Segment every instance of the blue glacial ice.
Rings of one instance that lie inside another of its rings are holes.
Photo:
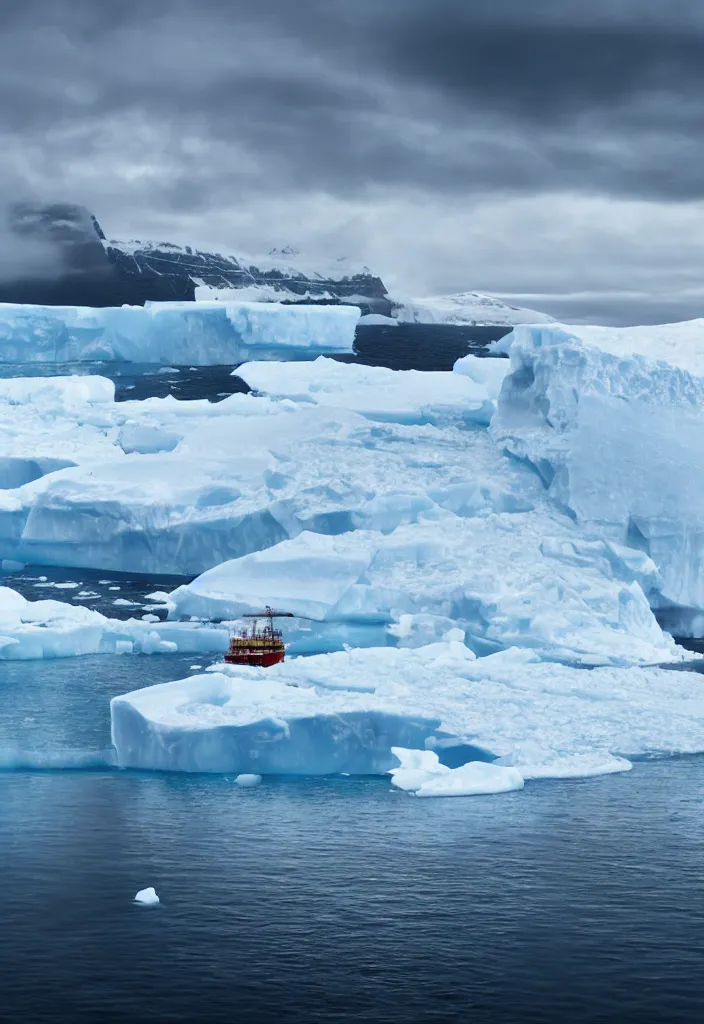
[[[511,371],[503,386],[491,430],[496,443],[537,468],[550,496],[575,517],[583,532],[638,549],[650,556],[657,570],[646,593],[668,629],[681,635],[704,635],[704,510],[700,469],[704,455],[704,320],[651,328],[519,327],[498,344],[511,357]]]
[[[234,364],[262,352],[267,357],[290,357],[297,352],[351,352],[360,311],[357,307],[338,305],[292,305],[233,300],[226,302],[150,302],[145,305],[108,308],[37,306],[0,303],[0,363],[120,361],[204,366]]]
[[[400,765],[391,747],[434,753],[449,769],[479,761],[517,770],[503,778],[503,783],[550,777],[564,778],[628,771],[634,758],[704,751],[704,701],[700,675],[657,668],[597,668],[590,671],[540,660],[529,651],[514,649],[477,659],[461,642],[448,641],[413,649],[375,648],[293,659],[267,670],[222,665],[205,674],[145,688],[111,700],[112,734],[118,765],[163,770],[274,774],[384,774]],[[406,768],[428,773],[407,780],[407,788],[431,781],[436,758],[420,753]],[[488,784],[476,768],[447,780],[449,788]]]
[[[483,386],[461,373],[428,374],[421,390],[418,375],[319,361],[303,364],[250,364],[265,395],[234,395],[218,404],[160,399],[115,404],[92,395],[76,396],[59,381],[48,407],[37,401],[15,402],[0,434],[0,458],[21,459],[24,472],[40,458],[71,461],[64,469],[49,462],[26,483],[0,492],[0,557],[26,563],[204,576],[175,596],[176,615],[230,618],[268,597],[325,626],[308,631],[308,649],[333,649],[347,643],[420,643],[438,639],[457,625],[478,654],[519,643],[554,658],[585,663],[645,663],[678,656],[673,644],[656,623],[645,595],[659,586],[657,569],[648,555],[608,536],[588,533],[548,494],[539,472],[506,454],[473,414],[492,402]],[[27,382],[15,386],[20,397],[32,390]],[[297,399],[279,395],[287,385]],[[303,629],[298,650],[307,649]],[[386,406],[385,423],[375,418]]]
[[[30,601],[10,588],[0,586],[0,661],[8,661],[71,657],[94,654],[118,654],[225,653],[229,634],[225,629],[191,622],[177,623],[152,622],[134,619],[124,621],[109,618],[92,609],[55,600]]]

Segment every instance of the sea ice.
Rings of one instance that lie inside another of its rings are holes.
[[[205,365],[238,363],[263,348],[272,353],[331,351],[351,352],[360,311],[357,307],[342,305],[301,305],[252,302],[232,299],[225,302],[151,302],[141,306],[108,308],[37,306],[0,303],[0,362],[13,363],[101,361],[121,361]]]
[[[454,769],[443,775],[438,775],[421,785],[414,794],[419,797],[457,797],[495,794],[524,789],[524,780],[517,768],[500,766],[495,764],[473,761]]]
[[[479,653],[515,645],[535,648],[546,657],[587,664],[652,663],[684,656],[658,626],[641,587],[654,579],[654,567],[646,556],[602,541],[585,542],[569,520],[534,511],[476,517],[468,530],[467,521],[456,515],[398,527],[389,535],[361,530],[332,537],[307,532],[262,551],[219,565],[171,594],[170,618],[183,619],[193,616],[226,621],[271,603],[300,617],[357,628],[348,640],[358,645],[379,643],[378,635],[367,631],[376,623],[388,627],[388,642],[423,644],[457,627]]]
[[[90,654],[140,653],[147,654],[182,652],[195,654],[208,653],[223,654],[227,649],[229,635],[226,629],[192,623],[149,623],[132,619],[124,621],[109,618],[83,605],[74,605],[54,600],[29,601],[12,589],[0,586],[0,661],[71,657]]]
[[[111,701],[112,733],[118,763],[124,767],[161,770],[270,774],[382,774],[398,768],[393,777],[406,787],[429,785],[436,789],[458,766],[473,765],[446,783],[463,791],[492,784],[473,762],[494,762],[497,768],[514,769],[525,779],[595,775],[628,770],[633,759],[704,751],[704,696],[700,674],[656,668],[599,668],[587,670],[541,661],[529,651],[515,649],[477,659],[464,645],[451,641],[414,649],[375,648],[293,659],[268,669],[218,665],[211,672],[125,694]],[[493,773],[501,785],[519,785],[518,773]],[[414,752],[399,759],[392,747]]]
[[[154,905],[159,904],[160,901],[158,895],[153,887],[149,887],[139,891],[134,898],[134,902],[145,905]]]
[[[487,424],[492,416],[493,406],[485,387],[466,374],[445,372],[397,371],[384,367],[346,364],[321,356],[311,362],[286,363],[272,362],[250,362],[238,367],[236,373],[257,391],[270,397],[283,398],[354,411],[370,419],[385,422],[442,424],[459,421]]]

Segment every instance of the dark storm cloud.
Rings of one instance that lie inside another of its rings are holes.
[[[180,179],[194,170],[180,148],[184,133],[221,144],[205,176],[210,188],[238,186],[249,189],[317,187],[345,194],[393,184],[460,191],[580,189],[637,196],[687,198],[703,195],[704,125],[704,42],[700,4],[669,4],[669,23],[662,6],[639,0],[626,4],[547,3],[392,0],[297,0],[125,1],[109,4],[71,0],[33,0],[12,13],[0,40],[0,118],[19,140],[34,133],[130,115],[146,119],[162,131],[172,170],[162,198],[183,201]],[[226,148],[231,143],[250,154],[249,166]]]
[[[322,234],[331,203],[350,207],[350,238],[364,233],[370,248],[401,266],[411,237],[420,254],[427,239],[398,223],[398,253],[373,233],[388,231],[395,202],[405,218],[422,209],[444,213],[446,261],[418,256],[420,287],[535,288],[542,273],[547,292],[569,284],[549,230],[558,193],[664,205],[704,199],[704,4],[699,0],[347,0],[27,0],[5,7],[0,42],[0,189],[5,195],[74,200],[93,206],[111,235],[120,233],[123,225],[164,224],[165,237],[217,234],[223,210],[278,210],[288,202],[284,228]],[[615,281],[630,249],[608,222],[571,272],[574,277],[600,262]],[[466,246],[467,221],[453,215],[513,202],[544,198],[544,212],[483,221]],[[505,243],[527,254],[522,280],[507,281],[502,250],[489,241],[498,223],[507,232]],[[636,243],[644,215],[623,229]],[[653,274],[657,277],[657,242],[651,237]],[[547,235],[543,250],[536,245],[539,232]],[[639,266],[639,288],[648,274]]]

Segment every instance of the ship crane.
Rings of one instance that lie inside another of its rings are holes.
[[[285,647],[282,631],[274,627],[274,618],[295,617],[294,613],[275,611],[268,604],[263,612],[245,614],[240,617],[253,620],[251,629],[244,629],[231,637],[229,647],[224,659],[226,663],[240,665],[267,667],[285,661]],[[259,628],[258,623],[261,618],[265,620],[263,627]]]

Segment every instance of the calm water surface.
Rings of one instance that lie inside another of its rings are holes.
[[[0,1018],[5,1022],[335,1021],[670,1022],[701,1020],[704,992],[704,797],[704,761],[697,759],[640,766],[629,776],[533,785],[517,795],[425,802],[391,790],[386,780],[267,780],[256,790],[239,790],[229,778],[153,776],[116,772],[17,773],[0,775],[3,925],[0,935]],[[136,890],[154,884],[163,902],[153,909],[131,904]]]

